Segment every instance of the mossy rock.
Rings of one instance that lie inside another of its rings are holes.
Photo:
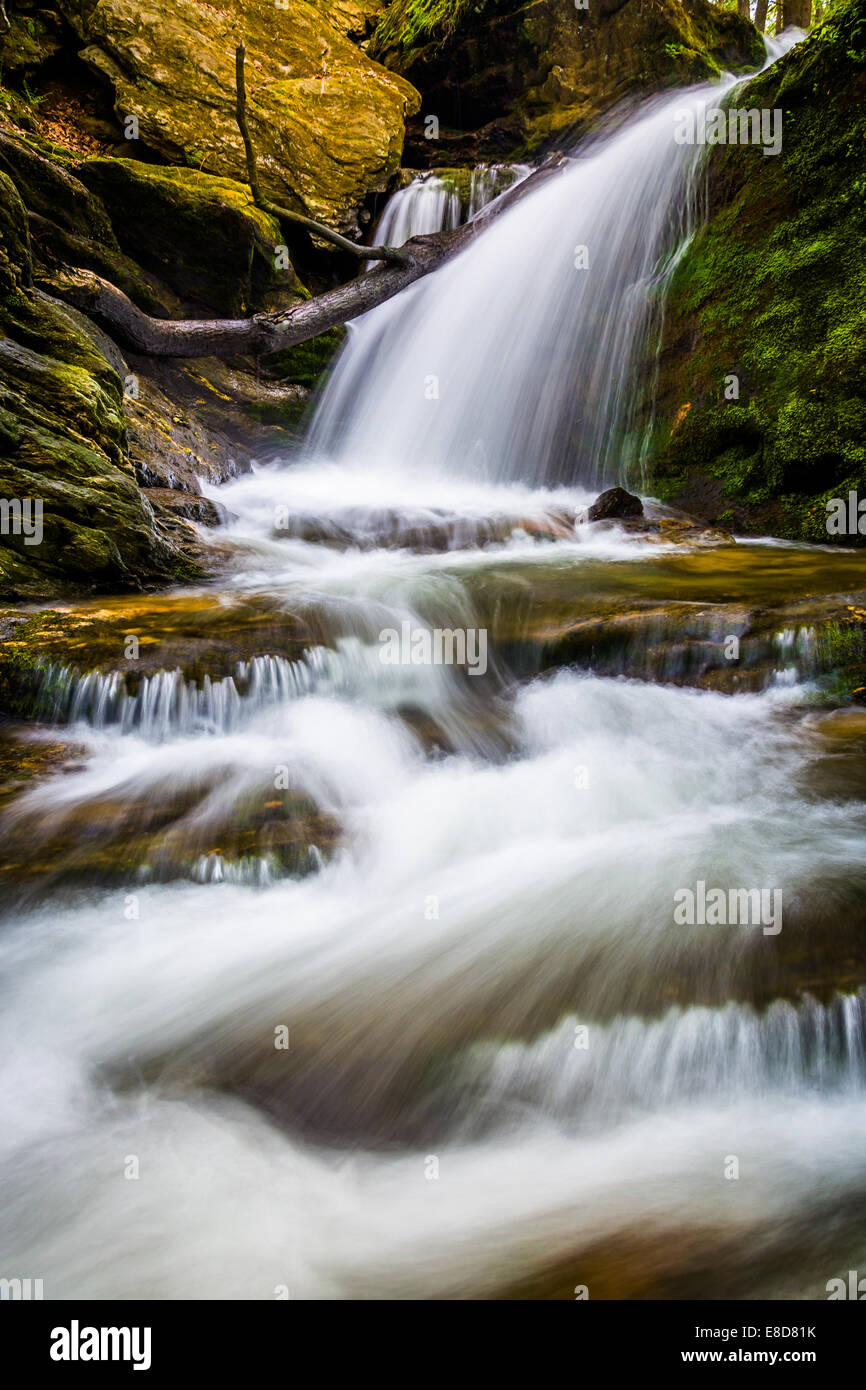
[[[451,129],[479,133],[470,152],[476,159],[522,156],[555,143],[573,142],[599,115],[627,96],[719,76],[720,69],[757,66],[763,55],[762,41],[749,21],[704,0],[659,0],[651,6],[639,0],[604,0],[579,10],[572,0],[534,0],[520,5],[511,0],[392,0],[379,22],[369,49],[372,55],[407,76],[423,93],[423,113],[436,113],[445,136],[437,142],[418,138],[422,133],[413,126],[409,153],[425,163],[446,163],[451,154]]]
[[[0,131],[0,170],[12,180],[29,215],[30,235],[36,278],[46,284],[55,270],[71,265],[95,271],[119,287],[145,311],[162,317],[173,308],[160,287],[121,250],[107,213],[99,198],[76,176],[74,158],[64,154],[49,158],[40,147],[40,142],[19,132]]]
[[[5,444],[0,459],[0,496],[23,506],[29,500],[31,521],[35,521],[37,502],[41,511],[40,527],[11,526],[0,537],[0,592],[9,597],[37,597],[95,587],[135,586],[170,576],[173,553],[155,528],[152,510],[140,493],[126,453],[121,380],[87,335],[64,309],[39,294],[19,288],[0,301],[0,412]]]
[[[0,295],[6,294],[18,288],[21,283],[29,285],[32,278],[32,262],[26,212],[15,185],[6,173],[0,170]]]
[[[736,106],[782,110],[783,148],[775,158],[750,145],[714,146],[708,164],[710,216],[678,266],[666,303],[655,418],[645,486],[654,493],[707,519],[747,532],[769,531],[784,537],[828,543],[826,501],[858,489],[866,496],[866,342],[863,335],[866,273],[862,247],[866,192],[863,158],[866,121],[866,2],[857,0],[818,27],[803,43],[736,95]],[[842,544],[862,544],[860,536],[841,536]]]
[[[247,185],[186,168],[168,168],[131,160],[106,158],[86,160],[77,168],[79,179],[99,197],[109,214],[123,251],[170,286],[183,301],[201,304],[218,316],[238,317],[265,308],[283,307],[300,292],[297,278],[285,255],[278,257],[277,248],[284,245],[278,222],[255,205]]]
[[[280,9],[270,0],[228,0],[220,9],[201,0],[175,0],[171,7],[143,7],[129,0],[60,0],[60,7],[85,46],[79,56],[114,89],[118,117],[136,116],[140,141],[173,163],[240,180],[246,177],[245,156],[234,113],[236,36],[243,33],[247,48],[248,121],[258,155],[262,185],[272,201],[346,230],[357,230],[356,209],[370,189],[383,190],[400,162],[406,114],[416,111],[419,97],[408,82],[374,63],[337,30],[323,11],[302,0]]]
[[[59,15],[48,8],[38,8],[34,5],[26,14],[9,5],[9,28],[0,34],[0,71],[19,80],[24,80],[36,73],[52,58],[62,51],[66,36],[64,32],[65,27]]]

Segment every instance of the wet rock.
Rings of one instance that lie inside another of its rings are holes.
[[[276,876],[302,876],[313,871],[331,855],[340,838],[340,825],[299,788],[276,793],[271,785],[252,792],[244,778],[237,778],[237,794],[216,810],[208,804],[218,785],[223,793],[234,769],[209,770],[181,786],[165,784],[155,798],[149,785],[128,785],[119,793],[98,794],[46,811],[43,805],[32,811],[16,801],[35,778],[78,770],[73,748],[48,745],[53,755],[35,763],[27,738],[18,738],[20,763],[7,786],[0,781],[0,815],[4,836],[4,856],[0,874],[5,894],[20,896],[37,886],[39,891],[77,883],[168,881],[179,877],[218,882],[239,871],[248,881],[254,880],[255,866]]]
[[[614,487],[603,492],[590,507],[588,513],[588,521],[598,521],[606,519],[633,518],[644,516],[644,510],[640,498],[619,487]]]
[[[221,525],[230,515],[226,508],[220,506],[204,496],[197,496],[184,491],[164,488],[145,488],[144,493],[156,510],[163,509],[174,515],[202,525],[213,527]]]
[[[49,691],[50,700],[29,705],[15,693],[43,687],[42,675],[50,668],[109,674],[119,671],[133,688],[138,680],[161,671],[180,669],[189,680],[217,679],[234,674],[238,662],[275,653],[289,660],[299,660],[309,647],[328,643],[329,633],[322,619],[309,612],[288,613],[268,603],[267,598],[241,599],[230,603],[207,591],[200,593],[134,595],[93,600],[31,613],[12,608],[0,609],[0,713],[20,717],[41,717],[55,707],[55,691]],[[128,655],[129,635],[137,637],[137,655]]]
[[[574,539],[575,513],[559,508],[535,517],[502,514],[475,517],[438,508],[420,509],[416,512],[388,508],[355,506],[347,509],[335,509],[325,516],[295,512],[274,532],[275,536],[288,536],[343,549],[351,547],[362,549],[408,549],[418,554],[436,553],[501,545],[514,538],[526,537],[545,542]]]

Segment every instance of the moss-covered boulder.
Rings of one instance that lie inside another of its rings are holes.
[[[26,80],[64,49],[66,27],[58,13],[45,5],[25,2],[7,6],[8,28],[4,28],[0,21],[0,71],[7,75]]]
[[[55,269],[71,265],[95,271],[117,285],[147,312],[163,315],[179,307],[167,299],[153,279],[122,252],[108,215],[99,198],[75,175],[75,157],[61,150],[52,151],[45,141],[20,131],[0,130],[0,173],[5,173],[14,185],[26,210],[37,282],[46,280]],[[135,209],[128,204],[126,216],[135,217]]]
[[[189,169],[157,166],[131,160],[105,158],[85,161],[76,168],[79,179],[98,196],[108,213],[122,249],[139,264],[160,277],[186,303],[203,305],[216,316],[238,317],[267,308],[284,307],[301,289],[287,256],[278,222],[255,206],[247,185]]]
[[[171,7],[125,0],[60,0],[61,7],[84,45],[80,57],[114,88],[118,116],[135,116],[141,142],[170,161],[232,178],[245,178],[245,155],[235,120],[235,45],[242,34],[247,46],[248,121],[259,157],[261,182],[271,200],[348,230],[355,227],[356,207],[370,189],[383,189],[400,162],[406,114],[417,110],[418,96],[408,82],[374,63],[335,28],[323,11],[301,0],[281,8],[269,0],[227,0],[220,8],[200,0],[175,0]]]
[[[824,23],[784,59],[736,94],[736,106],[783,110],[782,151],[768,158],[755,145],[716,146],[709,161],[709,216],[680,265],[667,299],[648,487],[658,495],[710,521],[736,528],[828,543],[826,500],[857,490],[866,497],[866,342],[863,325],[866,285],[863,232],[866,209],[866,0],[858,0]],[[842,544],[856,543],[860,537],[842,535]]]
[[[157,531],[150,506],[140,492],[125,450],[122,386],[118,374],[69,312],[29,285],[31,268],[25,209],[11,179],[0,172],[0,220],[4,249],[0,264],[0,591],[6,597],[38,597],[86,587],[133,585],[170,577],[177,556]]]
[[[26,286],[32,281],[32,264],[30,243],[26,212],[12,180],[0,168],[0,293],[7,294],[17,288],[23,282]]]
[[[704,0],[594,0],[582,9],[571,0],[534,0],[520,5],[513,0],[392,0],[376,27],[369,51],[374,57],[407,76],[423,94],[422,118],[435,114],[441,126],[439,140],[430,139],[422,123],[413,125],[407,162],[443,164],[462,150],[473,159],[525,154],[558,140],[577,138],[602,113],[624,97],[706,78],[724,69],[758,64],[764,51],[761,41],[750,21]]]

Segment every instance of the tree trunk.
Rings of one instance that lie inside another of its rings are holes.
[[[778,14],[776,33],[781,33],[783,29],[793,26],[807,31],[811,22],[812,0],[777,0]]]
[[[754,22],[757,29],[763,34],[766,30],[767,22],[768,0],[757,0]]]
[[[750,18],[750,0],[737,0],[737,9],[740,16],[747,19]]]

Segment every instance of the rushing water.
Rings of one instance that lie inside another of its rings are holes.
[[[422,1298],[515,1295],[617,1297],[824,1297],[825,1283],[866,1256],[866,1066],[861,934],[866,865],[866,759],[862,724],[813,705],[821,645],[795,602],[865,585],[862,561],[793,547],[748,545],[701,550],[574,523],[597,478],[615,475],[627,437],[631,375],[665,259],[689,227],[697,157],[670,140],[672,109],[712,98],[706,89],[662,101],[491,226],[458,261],[358,325],[320,406],[306,461],[261,469],[219,492],[234,518],[215,541],[227,569],[213,589],[118,614],[119,631],[142,631],[144,653],[171,644],[170,615],[190,609],[191,656],[144,673],[46,671],[47,744],[64,746],[74,764],[18,796],[4,814],[14,907],[2,935],[4,1073],[1,1086],[3,1272],[44,1279],[46,1297]],[[484,629],[491,641],[485,671],[382,664],[379,634],[402,626]],[[674,924],[674,894],[697,884],[783,891],[782,927]],[[764,612],[747,694],[700,688],[678,609],[696,611],[687,639],[705,653],[748,625],[749,604]],[[599,628],[578,665],[541,676],[552,640],[571,622],[643,622],[607,657],[610,670],[678,681],[667,685],[603,674]],[[588,244],[590,272],[574,267],[576,244]]]
[[[639,362],[667,261],[689,233],[693,220],[701,147],[674,145],[675,114],[689,103],[697,109],[709,100],[707,89],[657,100],[641,120],[599,143],[504,217],[496,219],[485,234],[433,278],[424,280],[358,324],[326,391],[310,440],[314,451],[358,463],[385,463],[411,472],[546,484],[577,480],[590,487],[605,479],[616,479],[637,455],[631,408],[635,402]],[[370,390],[370,360],[376,363],[377,389]]]
[[[466,198],[463,202],[453,179],[433,173],[419,174],[404,188],[398,190],[390,197],[377,226],[375,239],[379,244],[401,246],[411,237],[453,228],[475,217],[478,212],[502,192],[530,174],[530,165],[510,165],[481,165],[468,172]]]

